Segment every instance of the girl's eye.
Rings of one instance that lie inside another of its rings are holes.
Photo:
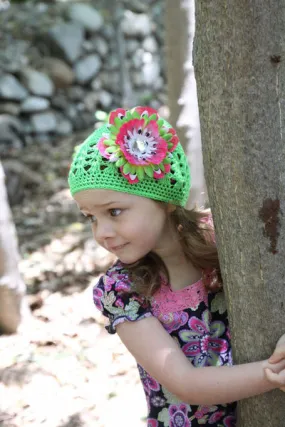
[[[120,215],[122,211],[121,209],[110,209],[110,214],[112,217],[116,217]]]
[[[96,217],[93,215],[84,215],[85,219],[86,217],[88,221],[92,223],[96,222]]]

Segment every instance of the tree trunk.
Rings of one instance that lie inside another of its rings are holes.
[[[18,266],[19,255],[18,254],[16,233],[10,210],[8,203],[3,169],[1,163],[0,164],[0,245],[0,333],[15,333],[19,326],[23,317],[27,315],[28,309],[24,302],[23,298],[25,291],[25,286],[19,273]]]
[[[284,310],[285,304],[285,289],[284,285],[285,271],[285,230],[284,211],[285,177],[284,110],[285,58],[284,54],[285,38],[285,3],[280,0],[208,0],[196,1],[195,69],[197,82],[203,146],[204,165],[210,201],[217,233],[217,241],[229,312],[235,363],[239,363],[264,359],[270,355],[279,336],[285,332]],[[239,405],[239,427],[275,427],[284,426],[285,413],[284,394],[278,390],[262,396],[242,401]]]
[[[195,22],[194,9],[194,0],[166,0],[166,37],[168,89],[168,103],[170,110],[170,123],[174,126],[177,131],[180,141],[187,153],[191,169],[192,181],[190,196],[188,203],[188,207],[192,207],[196,204],[203,207],[207,201],[207,193],[204,176],[199,117],[195,77],[192,61],[192,52]]]

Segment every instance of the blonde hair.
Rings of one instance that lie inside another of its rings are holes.
[[[185,208],[177,206],[175,210],[169,214],[171,223],[176,231],[177,235],[186,258],[191,262],[194,267],[203,271],[215,271],[215,279],[211,282],[205,281],[205,286],[213,292],[218,290],[222,287],[222,282],[217,250],[214,238],[214,231],[212,225],[209,223],[210,211],[186,210]],[[149,298],[161,287],[161,276],[165,277],[169,283],[169,275],[168,270],[164,262],[157,254],[150,252],[146,256],[135,263],[130,265],[125,265],[129,273],[133,284],[132,291]]]

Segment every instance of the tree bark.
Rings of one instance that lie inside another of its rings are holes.
[[[19,256],[17,246],[16,232],[8,202],[5,184],[4,173],[2,166],[0,162],[0,245],[0,333],[5,333],[9,334],[17,332],[19,326],[22,320],[28,314],[28,309],[23,299],[25,292],[25,285],[20,275],[18,267]]]
[[[191,170],[192,180],[190,196],[188,202],[188,207],[201,206],[205,206],[208,198],[204,175],[201,142],[200,127],[198,107],[196,87],[192,57],[192,53],[195,23],[194,6],[194,0],[166,0],[166,53],[168,92],[168,103],[170,111],[170,122],[176,129],[181,143],[187,153]]]
[[[201,0],[196,0],[195,70],[197,82],[206,180],[216,229],[218,249],[228,305],[235,362],[240,363],[267,358],[271,354],[280,335],[285,332],[284,308],[285,304],[285,264],[284,260],[285,246],[284,196],[285,192],[284,98],[285,72],[285,3],[280,0]],[[239,427],[275,427],[284,425],[285,413],[284,394],[278,390],[262,396],[242,401],[239,405]]]

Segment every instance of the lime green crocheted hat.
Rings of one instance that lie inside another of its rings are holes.
[[[90,189],[108,189],[128,193],[178,205],[185,206],[190,188],[190,171],[186,157],[175,131],[168,122],[160,118],[157,111],[148,107],[136,107],[131,110],[118,109],[110,113],[108,123],[95,130],[76,150],[70,170],[68,180],[72,196],[79,191]]]

